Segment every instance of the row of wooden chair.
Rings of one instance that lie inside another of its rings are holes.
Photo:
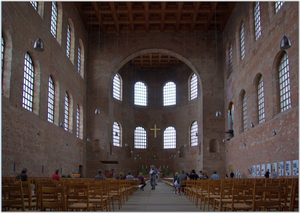
[[[275,179],[271,180],[267,179],[233,179],[211,180],[197,179],[199,180],[186,180],[186,186],[184,189],[184,193],[187,199],[197,207],[200,202],[200,210],[209,211],[209,206],[213,207],[213,212],[217,209],[220,211],[258,211],[273,210],[275,209],[279,211],[293,211],[296,207],[298,210],[298,179]]]
[[[14,209],[27,210],[31,211],[36,210],[48,210],[48,209],[57,211],[76,210],[97,211],[95,210],[108,211],[114,211],[114,202],[117,201],[119,209],[121,208],[123,203],[127,202],[129,198],[133,195],[134,189],[133,184],[138,184],[138,181],[124,180],[113,180],[101,181],[93,179],[86,179],[84,180],[80,179],[74,180],[66,179],[61,181],[57,181],[49,179],[34,179],[27,181],[8,181],[6,180],[2,181],[2,210],[6,211]],[[34,185],[34,190],[30,187]]]

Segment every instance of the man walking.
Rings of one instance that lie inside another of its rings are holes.
[[[151,188],[152,186],[151,190],[155,190],[156,180],[156,174],[158,174],[158,171],[154,165],[151,165],[151,168],[149,174],[150,174],[150,178]]]

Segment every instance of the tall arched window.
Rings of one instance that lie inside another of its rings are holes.
[[[243,98],[242,102],[243,101],[242,107],[243,105],[243,130],[244,132],[247,131],[247,126],[248,128],[247,121],[247,100],[246,95],[244,92]]]
[[[77,66],[77,70],[80,75],[81,73],[81,48],[79,44],[78,46],[78,51]]]
[[[134,132],[134,148],[139,149],[146,149],[147,147],[147,135],[146,130],[142,127],[136,127],[135,131]]]
[[[71,58],[70,57],[70,53],[71,41],[71,31],[69,23],[67,23],[67,35],[66,40],[67,38],[66,45],[66,53],[67,57]]]
[[[233,51],[232,44],[230,44],[229,49],[229,64],[228,62],[229,66],[229,72],[232,73],[233,71]]]
[[[3,90],[3,86],[4,74],[3,76],[4,68],[4,57],[5,45],[4,40],[2,35],[1,50],[1,72],[2,80],[2,84],[1,88],[2,86],[2,92]]]
[[[79,105],[77,105],[76,116],[76,137],[79,137],[80,129],[80,110]]]
[[[68,131],[69,129],[69,96],[67,92],[65,94],[65,100],[64,115],[64,127],[65,131]]]
[[[255,32],[255,40],[256,40],[260,37],[261,33],[261,22],[260,11],[260,7],[259,2],[255,2],[254,12],[254,16]]]
[[[170,126],[171,127],[167,127],[164,132],[164,149],[172,149],[176,148],[176,131],[174,127]]]
[[[122,86],[121,77],[117,74],[116,73],[113,79],[113,97],[116,99],[121,101],[122,99],[122,95],[121,91],[122,92],[121,88]]]
[[[143,106],[147,106],[147,89],[146,85],[142,82],[136,82],[134,86],[134,104],[136,105]]]
[[[55,89],[53,80],[50,75],[48,83],[48,113],[47,120],[52,123],[54,122],[54,109],[55,93]]]
[[[36,1],[30,1],[31,4],[35,10],[38,10],[38,2]]]
[[[114,122],[113,127],[113,146],[117,146],[120,147],[121,145],[121,130],[120,126],[118,122]]]
[[[198,125],[197,121],[194,121],[191,126],[190,132],[191,146],[197,146],[198,144]]]
[[[244,23],[241,24],[240,33],[240,46],[241,56],[241,60],[243,60],[245,56],[245,40],[244,27]]]
[[[166,84],[163,89],[163,105],[166,106],[176,105],[176,86],[174,82],[170,82],[166,83]]]
[[[51,26],[50,31],[52,35],[56,38],[57,36],[57,25],[58,15],[57,4],[56,2],[52,2],[51,17]]]
[[[258,111],[259,123],[265,122],[265,111],[264,107],[265,109],[264,102],[264,88],[263,77],[261,76],[259,80],[258,87]]]
[[[279,69],[279,80],[280,98],[280,106],[281,112],[282,112],[290,108],[291,108],[291,103],[290,84],[289,63],[288,56],[286,52],[281,59]]]
[[[284,1],[276,1],[275,4],[275,12],[277,13],[280,9],[284,3]]]
[[[197,98],[198,94],[198,79],[196,74],[194,73],[191,78],[190,81],[190,100],[192,100],[196,98]]]
[[[229,104],[228,113],[228,129],[229,131],[232,130],[232,135],[230,132],[229,134],[229,138],[235,137],[234,136],[234,105],[232,102]]]
[[[23,88],[23,93],[22,106],[26,109],[30,111],[33,111],[33,100],[34,82],[34,78],[35,76],[33,63],[31,58],[28,53],[25,54],[24,65],[24,69]]]

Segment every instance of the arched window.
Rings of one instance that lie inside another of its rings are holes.
[[[174,127],[170,126],[171,127],[167,127],[164,132],[164,149],[172,149],[176,148],[176,131]]]
[[[122,99],[122,95],[121,91],[122,93],[121,86],[122,86],[121,77],[120,78],[119,74],[115,74],[115,75],[113,79],[113,97],[116,99],[121,101]]]
[[[254,12],[254,16],[255,32],[255,40],[256,40],[260,37],[261,33],[261,22],[260,11],[260,7],[259,2],[255,2]]]
[[[71,41],[71,31],[69,23],[67,23],[67,36],[66,49],[66,53],[67,57],[71,58],[70,57],[70,53]]]
[[[77,70],[80,75],[81,73],[81,48],[79,44],[78,46],[78,51],[77,66]]]
[[[134,148],[139,149],[146,149],[147,147],[147,137],[146,130],[142,127],[136,127],[136,128],[134,132]]]
[[[54,122],[54,109],[55,93],[55,89],[53,80],[50,75],[48,83],[48,111],[47,120],[52,123]]]
[[[288,56],[286,52],[281,59],[279,69],[279,80],[280,98],[280,106],[281,112],[282,112],[290,108],[291,108],[291,103],[290,84],[289,63]]]
[[[196,98],[197,98],[198,94],[198,79],[195,73],[194,73],[191,78],[190,81],[190,100],[192,100]]]
[[[229,138],[235,137],[234,136],[234,105],[232,102],[229,104],[228,113],[228,130],[233,132],[231,133],[233,134],[229,133]]]
[[[229,72],[232,73],[233,71],[233,51],[232,44],[230,44],[229,49],[229,64],[228,62],[229,66]]]
[[[194,121],[191,126],[190,132],[191,146],[197,146],[198,144],[198,125],[197,121]]]
[[[163,89],[163,105],[166,106],[176,105],[176,86],[174,82],[170,82],[166,83],[166,84]]]
[[[246,95],[244,92],[243,98],[242,102],[243,101],[242,105],[243,109],[243,130],[244,132],[247,131],[247,125],[248,127],[247,122],[247,100]]]
[[[64,116],[64,127],[65,131],[68,131],[69,129],[69,96],[67,92],[65,94],[65,101]]]
[[[56,38],[57,36],[57,25],[58,15],[57,4],[56,2],[52,2],[51,17],[51,26],[50,31],[52,35]]]
[[[76,137],[79,137],[80,129],[80,110],[79,105],[77,105],[76,116]]]
[[[240,33],[240,46],[241,56],[241,60],[243,60],[245,56],[245,40],[244,27],[244,23],[241,24]]]
[[[35,10],[38,10],[38,2],[36,1],[30,1],[31,4]]]
[[[284,3],[284,1],[276,1],[275,4],[275,12],[277,13],[280,9]]]
[[[118,122],[114,122],[113,127],[113,146],[116,146],[121,147],[121,130],[120,126]]]
[[[26,109],[30,111],[34,110],[33,109],[33,100],[34,82],[34,78],[35,76],[33,63],[31,58],[28,53],[25,54],[24,65],[24,69],[23,88],[23,93],[22,106]]]
[[[4,74],[3,76],[4,68],[4,55],[5,45],[4,40],[2,35],[1,51],[1,69],[2,83],[2,92],[3,90],[3,86]]]
[[[258,87],[258,111],[259,123],[265,122],[265,114],[264,97],[264,88],[263,77],[261,76],[259,80]]]
[[[136,82],[134,86],[134,104],[136,105],[143,106],[147,106],[147,89],[146,85],[142,82]]]

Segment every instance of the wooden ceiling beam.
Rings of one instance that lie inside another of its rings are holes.
[[[129,16],[130,26],[131,32],[134,33],[134,25],[133,20],[132,7],[132,3],[131,2],[127,2],[128,16]]]
[[[149,32],[149,3],[147,2],[144,3],[145,13],[145,18],[146,24],[145,22],[146,28],[146,32]]]
[[[209,28],[213,18],[214,18],[217,5],[217,2],[213,2],[211,3],[210,4],[211,10],[208,16],[207,22],[205,28],[205,32],[207,32]]]
[[[182,13],[183,5],[185,3],[181,2],[178,2],[177,18],[176,22],[176,26],[175,31],[178,32],[179,30],[180,22]]]
[[[105,27],[101,18],[101,16],[99,8],[99,4],[96,2],[92,2],[93,10],[94,8],[95,12],[97,18],[99,22],[99,27],[101,28],[102,32],[105,32]]]
[[[195,3],[194,4],[195,10],[193,15],[192,16],[192,22],[190,27],[190,31],[193,32],[195,28],[196,21],[198,17],[198,12],[201,5],[201,2],[197,2]]]
[[[167,3],[166,2],[162,2],[161,5],[161,21],[160,25],[161,29],[161,32],[164,32],[165,22],[165,17],[166,5]]]
[[[111,9],[113,18],[115,23],[116,32],[119,33],[120,31],[119,27],[118,20],[115,8],[115,6],[114,2],[109,2],[109,5]]]

